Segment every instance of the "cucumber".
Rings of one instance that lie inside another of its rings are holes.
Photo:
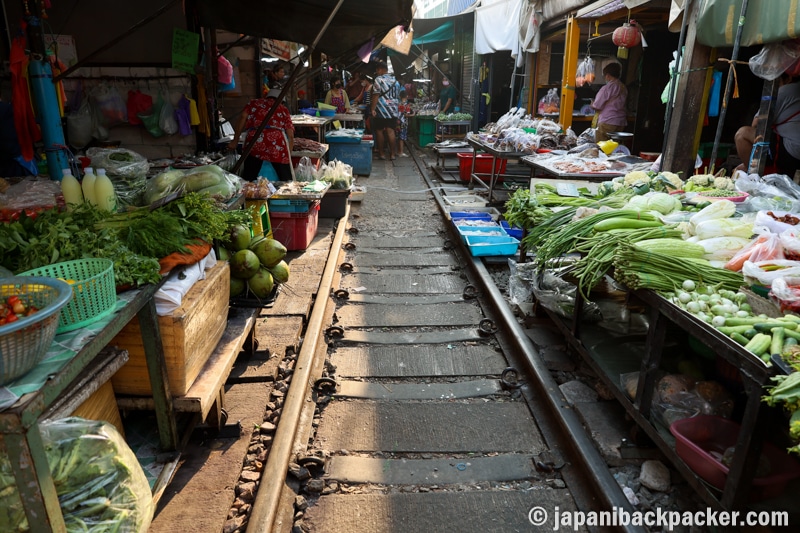
[[[734,332],[730,334],[731,339],[732,339],[741,345],[744,346],[748,344],[750,340],[739,333]]]
[[[779,328],[783,328],[791,330],[797,329],[797,324],[793,323],[785,322],[761,322],[763,323],[754,324],[753,327],[756,331],[761,332],[768,333],[773,330]]]
[[[799,316],[792,314],[786,314],[779,318],[783,320],[794,322],[800,324],[800,316]]]
[[[759,333],[753,337],[744,348],[754,354],[760,357],[770,348],[771,342],[771,336],[763,333]]]
[[[781,355],[785,336],[785,328],[776,328],[772,330],[772,336],[770,348],[770,354]]]
[[[748,325],[732,326],[726,326],[715,328],[720,332],[726,335],[730,335],[733,333],[743,334],[749,330],[754,328]]]
[[[751,329],[746,330],[742,335],[749,339],[751,339],[756,335],[759,333],[754,329],[750,328]]]
[[[798,341],[800,341],[800,332],[788,329],[787,330],[786,328],[784,333],[786,337],[792,338]]]
[[[796,345],[798,344],[798,340],[794,338],[787,335],[786,334],[784,341],[784,348],[788,347],[789,346]]]
[[[726,319],[725,326],[745,326],[743,325],[751,326],[755,324],[765,322],[764,320],[756,317],[746,318],[731,317]]]

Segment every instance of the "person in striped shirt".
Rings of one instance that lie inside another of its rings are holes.
[[[395,130],[397,126],[398,108],[398,102],[400,86],[394,77],[389,73],[385,62],[379,61],[376,66],[376,77],[373,84],[370,106],[372,119],[372,130],[376,137],[379,159],[386,159],[384,152],[384,143],[388,143],[389,160],[394,160],[396,143]]]

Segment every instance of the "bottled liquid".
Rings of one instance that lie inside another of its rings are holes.
[[[101,168],[97,170],[97,174],[95,182],[94,193],[98,208],[104,210],[113,212],[116,211],[116,194],[112,183],[105,170]]]
[[[63,195],[68,208],[75,205],[79,205],[83,203],[83,197],[81,185],[75,177],[74,177],[69,169],[62,169],[62,177],[61,186]]]
[[[97,203],[95,195],[95,188],[96,176],[93,169],[91,167],[87,167],[82,182],[82,186],[83,196],[86,202],[87,202],[96,207]]]

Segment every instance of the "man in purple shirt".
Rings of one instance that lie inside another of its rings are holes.
[[[595,134],[596,142],[608,140],[608,133],[623,131],[627,123],[627,113],[626,108],[627,90],[625,86],[619,79],[622,70],[618,63],[610,63],[603,68],[603,72],[606,83],[599,91],[596,97],[591,104],[592,108],[599,112],[597,128]]]

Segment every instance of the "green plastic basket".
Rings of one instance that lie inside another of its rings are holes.
[[[61,311],[57,333],[68,332],[91,324],[114,312],[117,299],[113,265],[113,261],[107,259],[91,258],[57,263],[24,272],[20,276],[38,276],[56,278],[66,281],[72,285],[74,297]]]
[[[0,326],[0,386],[5,384],[25,374],[40,362],[53,342],[61,310],[72,296],[72,289],[65,283],[55,279],[35,277],[9,277],[0,279],[0,297],[4,302],[9,296],[17,295],[26,307],[35,306],[39,310],[29,316],[21,318],[12,323]]]

